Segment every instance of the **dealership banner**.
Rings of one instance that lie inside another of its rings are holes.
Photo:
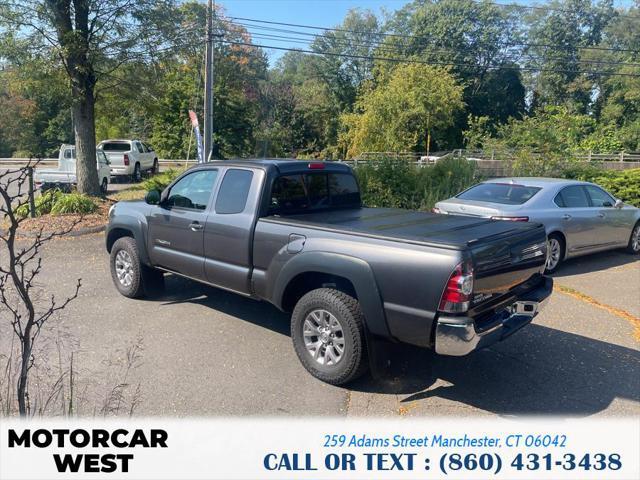
[[[197,115],[193,110],[189,110],[189,115],[193,130],[196,140],[197,151],[198,163],[204,163],[203,144],[202,137],[200,133],[199,124],[198,120]]]
[[[515,479],[640,479],[640,418],[602,420],[546,418],[526,419],[458,419],[346,420],[337,418],[321,419],[268,419],[247,417],[243,419],[129,419],[104,421],[90,420],[0,420],[0,479],[124,478],[137,479],[418,479],[454,478],[467,479],[495,478]]]

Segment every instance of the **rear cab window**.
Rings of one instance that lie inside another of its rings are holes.
[[[494,203],[510,205],[521,205],[525,203],[535,196],[541,189],[540,187],[527,186],[518,184],[504,183],[482,183],[468,189],[457,196],[456,198],[475,201],[484,201],[490,203]]]
[[[361,206],[361,198],[357,182],[354,176],[348,173],[321,172],[316,173],[305,173],[285,175],[279,177],[275,180],[271,191],[269,211],[269,215],[303,213],[335,207],[345,207],[357,208]]]
[[[131,150],[131,145],[127,142],[104,142],[100,147],[103,151],[108,152],[127,152]]]

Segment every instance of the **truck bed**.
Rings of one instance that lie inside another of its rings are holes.
[[[459,249],[467,248],[482,240],[495,239],[499,237],[516,235],[538,229],[540,225],[524,222],[495,221],[486,218],[435,214],[426,212],[389,208],[360,208],[358,209],[334,210],[312,213],[266,217],[267,220],[292,224],[299,224],[306,227],[325,229],[346,233],[420,244]]]

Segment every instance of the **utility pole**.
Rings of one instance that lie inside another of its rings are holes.
[[[213,22],[214,9],[215,7],[213,0],[208,0],[207,13],[206,42],[205,77],[204,114],[204,161],[208,161],[212,158],[213,144],[213,55],[214,45]]]

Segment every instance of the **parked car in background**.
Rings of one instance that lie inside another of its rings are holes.
[[[328,383],[343,384],[361,375],[368,365],[367,349],[373,336],[433,349],[439,354],[459,356],[500,341],[531,322],[551,293],[553,281],[543,275],[546,255],[546,234],[541,224],[499,222],[478,218],[448,217],[419,211],[363,207],[357,181],[349,167],[337,162],[312,162],[275,160],[209,162],[186,171],[162,192],[150,191],[145,201],[122,201],[111,207],[106,235],[112,279],[120,294],[137,298],[162,285],[165,271],[253,298],[267,301],[292,314],[291,337],[300,362],[313,375]],[[498,262],[496,253],[507,252]]]
[[[98,144],[98,148],[102,149],[107,156],[111,164],[111,175],[116,176],[130,176],[133,180],[137,182],[141,181],[143,172],[147,171],[153,173],[157,173],[159,169],[159,165],[157,156],[154,150],[147,144],[139,140],[110,139],[102,141]]]
[[[54,170],[52,169],[36,169],[34,173],[34,181],[38,188],[46,189],[51,188],[69,189],[77,183],[76,168],[76,151],[74,145],[63,144],[60,149],[58,160],[58,168]],[[110,178],[110,167],[108,158],[102,150],[97,149],[96,154],[96,163],[101,191],[106,194]]]
[[[489,180],[471,187],[454,197],[437,203],[433,209],[435,213],[491,218],[496,220],[540,222],[545,225],[548,242],[546,270],[553,273],[565,259],[605,250],[624,247],[632,254],[640,253],[640,209],[626,204],[615,198],[601,187],[593,183],[570,180],[547,178],[521,178],[515,177]]]

